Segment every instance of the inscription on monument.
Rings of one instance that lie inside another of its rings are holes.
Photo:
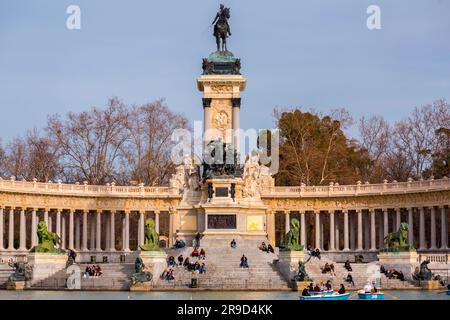
[[[236,215],[208,215],[208,229],[235,229],[237,228],[236,223]]]
[[[228,189],[227,187],[217,187],[215,191],[216,198],[217,197],[228,197],[229,194]]]

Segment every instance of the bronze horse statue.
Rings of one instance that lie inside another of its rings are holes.
[[[215,18],[212,24],[214,27],[214,35],[216,39],[217,47],[217,51],[227,51],[227,45],[226,40],[228,36],[231,36],[230,26],[229,25],[228,20],[230,17],[230,9],[221,4],[220,9]]]

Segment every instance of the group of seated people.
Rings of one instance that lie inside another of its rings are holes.
[[[326,292],[332,291],[332,285],[330,280],[329,280],[324,284],[322,281],[319,286],[319,284],[313,285],[313,283],[311,283],[306,287],[304,288],[302,292],[302,296],[310,296],[314,294],[318,294]],[[340,284],[340,287],[338,291],[339,294],[343,294],[347,292],[343,284]]]
[[[336,274],[334,264],[329,264],[327,261],[322,269],[321,267],[321,270],[323,274],[330,273],[331,276],[336,276]]]
[[[185,247],[186,245],[184,241],[185,240],[179,239],[177,238],[175,242],[174,247],[176,249],[180,249]]]
[[[94,265],[90,266],[88,265],[85,270],[84,277],[98,277],[102,275],[102,271],[100,266],[98,265]]]
[[[197,257],[201,260],[205,260],[206,253],[205,252],[203,248],[201,250],[197,250],[199,249],[195,247],[194,248],[191,254],[191,257]]]
[[[240,260],[240,268],[249,268],[248,261],[247,257],[243,254]]]
[[[189,257],[186,257],[184,261],[182,264],[185,269],[189,271],[195,272],[201,274],[205,273],[206,272],[206,268],[205,263],[200,263],[199,261],[193,262],[190,261]],[[180,262],[180,256],[182,259],[182,256],[180,254],[179,260]]]
[[[274,249],[269,242],[268,246],[267,244],[266,246],[265,242],[262,242],[260,246],[258,248],[262,251],[269,253],[274,253]]]
[[[170,281],[175,279],[173,274],[174,272],[175,271],[171,268],[167,268],[163,273],[161,276],[161,278],[165,280]]]
[[[307,248],[308,253],[311,257],[315,257],[319,259],[320,261],[321,257],[321,253],[319,248],[314,249],[309,245]]]
[[[405,281],[405,278],[403,272],[395,269],[392,269],[386,270],[384,266],[382,264],[380,267],[380,273],[384,273],[387,278],[390,279],[398,279],[402,281]]]

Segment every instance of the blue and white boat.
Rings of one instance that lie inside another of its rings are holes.
[[[300,300],[348,300],[350,295],[350,293],[341,294],[337,293],[328,294],[320,293],[315,295],[309,296],[300,296]]]
[[[367,293],[363,290],[359,291],[358,290],[358,295],[359,299],[364,300],[383,300],[384,298],[384,293],[379,292],[373,293]]]
[[[450,296],[450,290],[448,290],[447,289],[446,294]]]

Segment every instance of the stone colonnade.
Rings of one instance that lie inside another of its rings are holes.
[[[306,247],[310,246],[331,252],[350,251],[376,251],[382,249],[384,237],[389,233],[398,230],[402,221],[409,224],[408,239],[409,245],[423,251],[446,251],[449,247],[449,232],[448,227],[450,210],[448,206],[432,206],[428,207],[388,208],[360,210],[298,211],[275,211],[279,214],[284,214],[284,233],[288,233],[290,220],[295,217],[300,221],[300,243]],[[280,226],[274,227],[280,230]],[[439,231],[437,226],[439,223]]]

